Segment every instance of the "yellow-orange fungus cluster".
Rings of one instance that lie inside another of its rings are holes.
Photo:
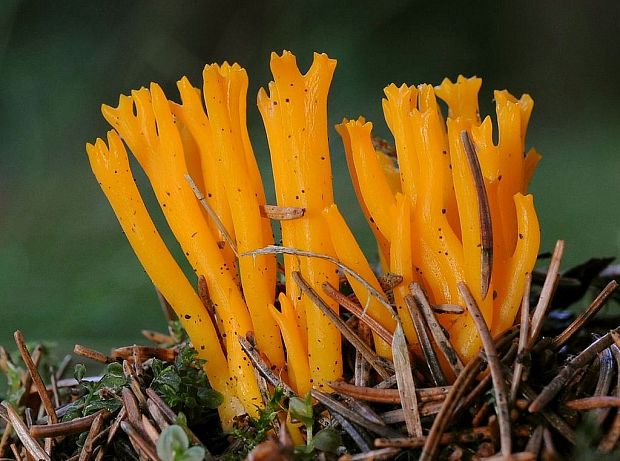
[[[237,64],[209,65],[204,68],[202,90],[195,87],[184,77],[177,83],[181,103],[171,102],[156,83],[121,97],[117,107],[103,106],[102,111],[112,128],[106,139],[86,145],[91,166],[137,256],[157,288],[175,310],[205,366],[211,385],[226,397],[218,411],[226,428],[235,415],[245,412],[255,415],[262,402],[254,370],[238,339],[251,332],[266,363],[301,396],[314,387],[329,391],[329,382],[342,378],[343,369],[340,331],[297,283],[299,275],[337,314],[339,303],[324,294],[326,283],[339,290],[339,270],[334,260],[353,270],[344,272],[362,310],[378,324],[384,335],[374,332],[373,343],[376,354],[391,360],[389,337],[401,322],[416,367],[422,362],[414,326],[405,301],[413,281],[421,285],[434,305],[464,305],[456,285],[466,282],[494,335],[512,325],[521,300],[527,273],[533,269],[539,245],[539,229],[531,195],[524,194],[540,156],[533,149],[525,154],[525,134],[534,101],[526,94],[518,100],[505,91],[495,91],[499,143],[494,144],[491,118],[480,119],[478,109],[479,78],[446,80],[439,86],[387,86],[382,107],[396,147],[396,159],[374,148],[370,123],[361,118],[338,125],[357,197],[375,236],[383,272],[402,276],[402,281],[386,294],[333,199],[327,119],[327,97],[336,61],[317,53],[309,70],[302,75],[291,52],[270,57],[274,81],[258,93],[258,104],[269,142],[277,205],[266,203],[263,184],[246,127],[247,72]],[[130,150],[146,174],[172,232],[197,275],[204,276],[215,313],[211,315],[163,242],[135,185],[125,146]],[[480,349],[479,337],[469,314],[441,314],[439,318],[461,360],[467,363]],[[284,292],[277,291],[278,265],[276,254],[255,251],[273,245],[273,220],[281,227],[283,246],[322,257],[284,254]],[[191,178],[205,198],[202,205],[187,179]],[[448,105],[445,120],[437,97]]]

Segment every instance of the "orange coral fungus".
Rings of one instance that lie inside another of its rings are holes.
[[[202,92],[184,77],[178,82],[181,104],[171,102],[156,83],[121,97],[117,107],[102,106],[103,114],[113,128],[107,139],[86,146],[91,166],[144,269],[178,315],[200,357],[206,360],[205,370],[213,387],[226,397],[219,413],[226,428],[240,412],[255,414],[262,402],[253,367],[237,339],[251,334],[264,361],[300,395],[315,387],[330,390],[328,383],[342,377],[343,367],[340,332],[321,308],[339,312],[338,297],[324,296],[320,308],[306,292],[338,289],[342,268],[356,299],[342,300],[370,325],[375,325],[374,350],[386,360],[392,359],[389,339],[400,322],[417,363],[419,344],[406,303],[413,281],[423,286],[432,304],[465,305],[457,287],[462,281],[468,285],[494,335],[512,325],[521,300],[526,274],[532,270],[539,247],[539,227],[531,195],[524,195],[540,156],[532,149],[524,156],[525,134],[533,104],[529,95],[516,99],[505,91],[495,93],[500,143],[493,144],[491,118],[480,120],[477,102],[481,79],[459,77],[455,84],[446,79],[440,86],[387,86],[383,103],[385,118],[395,140],[396,161],[374,147],[370,123],[361,118],[337,125],[358,199],[377,241],[383,271],[399,276],[399,285],[383,288],[333,200],[327,117],[327,97],[336,62],[319,53],[307,73],[301,73],[291,52],[270,57],[274,81],[258,93],[258,105],[264,124],[271,154],[277,205],[268,205],[246,126],[247,73],[238,64],[209,65],[204,68]],[[123,140],[146,173],[169,226],[196,274],[205,278],[216,315],[212,319],[161,240],[133,181]],[[480,350],[480,340],[470,317],[466,313],[439,315],[457,353],[466,362]],[[284,290],[277,291],[277,253],[284,253]],[[273,247],[272,220],[279,221],[284,247]],[[445,121],[437,97],[449,105]],[[187,178],[204,196],[202,207]],[[303,292],[294,280],[303,280],[308,284]]]

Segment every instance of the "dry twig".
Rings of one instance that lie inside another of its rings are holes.
[[[412,374],[409,353],[401,323],[398,322],[393,336],[392,347],[392,352],[399,394],[400,394],[401,405],[404,413],[407,430],[410,436],[418,437],[422,437],[422,427],[418,410],[418,404],[416,394],[416,389]]]
[[[391,375],[390,371],[386,367],[387,363],[376,355],[364,341],[363,342],[352,329],[327,305],[307,282],[303,278],[299,271],[293,271],[292,276],[293,280],[298,284],[304,294],[308,296],[319,309],[329,318],[332,323],[340,332],[363,356],[374,369],[385,379]]]
[[[468,288],[463,282],[458,284],[459,292],[463,298],[480,336],[487,359],[491,373],[497,410],[500,433],[501,452],[505,457],[509,457],[512,451],[512,438],[510,430],[510,415],[508,405],[508,400],[505,382],[496,348],[487,326],[476,302]]]
[[[38,461],[42,460],[47,461],[51,461],[50,457],[30,434],[26,425],[13,408],[10,403],[5,401],[1,404],[6,408],[8,417],[16,434],[31,457]]]
[[[436,386],[445,386],[447,382],[437,356],[434,350],[427,331],[428,326],[425,318],[421,313],[417,303],[412,295],[406,295],[404,299],[413,323],[415,332],[419,342],[427,365],[431,374],[433,381]]]
[[[461,361],[436,318],[434,314],[433,309],[428,300],[421,286],[416,283],[411,283],[409,288],[416,302],[425,318],[430,331],[436,344],[442,352],[452,370],[456,376],[462,371],[463,365]]]
[[[542,391],[534,401],[529,405],[529,411],[533,413],[540,411],[543,408],[558,394],[562,388],[573,375],[578,370],[594,359],[600,352],[610,346],[613,342],[612,333],[620,333],[620,327],[603,336],[594,342],[578,355],[568,362],[565,366]]]
[[[340,292],[328,282],[324,282],[322,285],[322,289],[324,293],[345,308],[371,329],[375,333],[384,340],[387,344],[391,344],[392,340],[392,333],[387,330],[378,322],[366,314],[362,306],[356,303]]]
[[[530,336],[528,345],[530,349],[538,338],[541,331],[544,318],[556,288],[559,275],[559,269],[564,250],[564,240],[558,240],[556,244],[539,299],[532,316]]]
[[[554,349],[559,349],[577,332],[597,313],[617,287],[618,283],[612,279],[592,302],[587,309],[578,316],[564,331],[554,338],[551,347]]]
[[[485,187],[484,179],[474,144],[468,132],[464,130],[460,135],[464,148],[473,181],[474,181],[477,197],[480,232],[481,262],[480,260],[481,274],[481,295],[482,299],[486,298],[490,286],[493,261],[493,238],[490,207]]]
[[[272,220],[281,221],[291,220],[298,219],[304,216],[305,212],[305,208],[301,207],[284,207],[272,205],[260,205],[260,210],[261,216]]]
[[[530,318],[529,314],[530,302],[529,302],[532,278],[531,273],[527,273],[525,281],[525,288],[521,305],[521,314],[520,331],[517,355],[514,366],[513,380],[510,391],[510,401],[514,402],[517,396],[518,389],[524,372],[524,362],[526,359],[527,348],[529,336]]]

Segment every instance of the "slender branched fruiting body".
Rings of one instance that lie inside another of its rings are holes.
[[[385,295],[371,267],[337,207],[334,203],[323,211],[336,254],[340,262],[349,267],[358,274],[380,293]],[[356,279],[345,273],[347,279],[366,314],[376,320],[389,331],[393,332],[396,325],[391,312]],[[375,349],[380,356],[391,358],[391,345],[381,339],[378,335],[374,334]]]
[[[287,246],[320,254],[335,256],[327,227],[321,215],[324,208],[333,203],[332,179],[327,131],[327,95],[336,63],[323,54],[315,54],[313,64],[304,76],[298,70],[295,58],[291,53],[285,52],[281,56],[272,53],[271,66],[274,80],[269,86],[269,95],[261,89],[258,96],[258,103],[267,134],[271,155],[277,202],[280,207],[303,207],[305,211],[303,218],[281,222],[283,244]],[[297,313],[299,330],[307,333],[308,359],[312,383],[319,388],[342,376],[341,338],[339,332],[309,298],[303,294],[292,279],[292,272],[299,271],[317,293],[325,280],[338,287],[338,270],[327,261],[293,256],[285,256],[286,289],[288,298],[292,301]],[[334,311],[338,311],[338,304],[329,299],[328,303]]]
[[[245,100],[245,93],[247,89],[247,74],[237,65],[226,65],[220,66],[214,65],[206,66],[203,73],[205,101],[209,117],[214,145],[214,154],[219,167],[219,174],[225,177],[225,195],[231,211],[238,253],[245,253],[274,243],[269,220],[261,216],[260,207],[265,205],[264,193],[252,151],[245,151],[252,148],[244,142],[245,123],[242,127],[239,112],[241,99]],[[275,302],[276,262],[274,255],[239,256],[239,267],[244,296],[253,324],[259,326],[254,332],[258,347],[267,357],[271,363],[279,369],[284,366],[284,353],[278,328],[267,307]]]
[[[175,311],[198,353],[198,357],[206,360],[205,370],[212,386],[224,396],[224,402],[219,408],[220,416],[225,427],[230,427],[233,419],[242,408],[236,396],[236,390],[229,377],[226,359],[220,346],[215,328],[208,314],[194,290],[168,250],[150,217],[135,183],[129,165],[128,157],[122,142],[115,131],[110,131],[108,135],[108,146],[99,138],[94,145],[88,144],[86,149],[92,169],[115,213],[127,238],[148,275]]]
[[[467,79],[461,76],[454,84],[447,79],[435,89],[428,85],[416,87],[391,85],[386,88],[383,109],[388,126],[394,135],[403,196],[410,204],[411,244],[405,245],[401,238],[408,228],[400,221],[406,218],[401,197],[400,214],[390,217],[387,210],[393,209],[398,196],[387,187],[388,177],[377,168],[377,155],[368,143],[370,132],[339,128],[348,154],[354,161],[348,164],[356,170],[351,173],[369,219],[377,227],[372,229],[390,244],[391,271],[405,276],[410,270],[395,263],[404,256],[392,254],[397,246],[410,256],[416,279],[425,287],[433,304],[464,304],[458,289],[458,283],[466,282],[493,334],[498,333],[511,326],[520,303],[527,273],[533,269],[540,240],[540,232],[531,196],[524,196],[540,155],[533,149],[524,155],[525,133],[533,105],[532,99],[526,94],[518,100],[505,91],[495,92],[499,133],[499,144],[493,144],[491,118],[480,121],[477,99],[482,80],[475,78]],[[452,344],[463,360],[468,361],[477,353],[481,345],[478,334],[469,315],[441,315],[440,320],[449,333]],[[444,122],[436,100],[437,95],[448,104],[448,120]],[[403,327],[411,345],[415,341],[403,318]],[[361,126],[361,122],[348,122],[340,126]],[[394,290],[397,308],[399,304],[399,287]]]
[[[478,101],[481,79],[459,77],[454,83],[446,79],[438,86],[390,85],[384,89],[383,112],[395,142],[396,157],[372,136],[372,124],[362,117],[337,125],[355,193],[376,241],[382,271],[397,281],[390,286],[382,285],[334,201],[328,139],[327,97],[336,63],[323,54],[316,54],[309,70],[302,75],[291,52],[271,56],[272,83],[258,94],[258,105],[269,143],[277,205],[268,205],[246,125],[247,72],[237,64],[206,65],[201,92],[184,77],[178,82],[181,104],[170,101],[156,83],[121,97],[117,107],[102,106],[103,115],[115,129],[108,134],[108,145],[101,140],[86,146],[92,168],[147,274],[176,311],[200,357],[206,360],[205,370],[213,387],[225,396],[219,413],[226,428],[240,412],[255,416],[263,402],[252,362],[274,383],[284,384],[288,393],[307,394],[331,402],[324,392],[343,375],[342,337],[384,380],[396,369],[387,361],[396,358],[398,373],[410,382],[417,377],[408,371],[410,351],[414,366],[427,357],[437,381],[449,380],[479,353],[482,346],[477,326],[462,307],[474,305],[478,328],[484,322],[491,335],[499,335],[512,326],[538,252],[541,236],[532,196],[526,190],[541,156],[532,148],[525,154],[525,136],[534,101],[526,94],[518,100],[504,90],[495,92],[499,142],[494,143],[491,118],[480,118]],[[123,140],[146,173],[167,222],[214,307],[209,313],[159,236],[134,183]],[[277,257],[282,252],[285,287],[277,285]],[[340,269],[344,274],[355,296],[339,291]],[[280,226],[283,246],[274,246],[272,220]],[[356,317],[346,321],[339,314],[339,303]],[[407,426],[412,433],[422,432],[412,418]],[[437,97],[449,105],[445,119]],[[356,365],[356,378],[369,375]],[[363,325],[364,334],[356,334],[356,321]],[[432,305],[443,307],[435,319]]]
[[[254,412],[261,399],[252,367],[236,339],[237,334],[244,336],[253,329],[250,315],[237,285],[234,269],[227,265],[199,204],[184,177],[187,171],[182,143],[170,109],[170,104],[159,86],[153,83],[150,90],[141,90],[142,98],[132,97],[136,101],[137,115],[133,116],[133,110],[124,111],[122,103],[115,109],[104,106],[103,111],[108,120],[126,140],[148,177],[167,221],[188,260],[198,275],[205,277],[216,312],[223,321],[230,375],[236,380],[237,393],[247,412]]]

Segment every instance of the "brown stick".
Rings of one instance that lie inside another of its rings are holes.
[[[237,248],[235,240],[233,239],[215,211],[211,207],[204,195],[199,189],[189,174],[185,174],[185,179],[190,186],[195,195],[218,229],[225,241],[231,248],[236,257],[239,258],[239,254]]]
[[[22,461],[22,457],[19,450],[16,445],[15,443],[11,443],[10,448],[14,456],[16,461]]]
[[[527,443],[526,448],[525,446],[525,451],[533,453],[538,456],[542,446],[542,442],[544,426],[542,425],[537,426]]]
[[[147,416],[143,414],[141,417],[141,426],[145,435],[149,438],[152,443],[156,445],[159,436],[159,432]]]
[[[540,415],[547,421],[548,425],[557,431],[557,433],[561,435],[573,445],[576,443],[576,437],[573,430],[561,416],[547,408],[540,409]],[[520,393],[530,402],[536,399],[538,395],[526,382],[522,382],[520,388]],[[508,383],[510,384],[512,379],[512,372],[510,368],[506,366],[503,366],[504,374]],[[528,408],[526,404],[524,408]]]
[[[101,461],[103,458],[107,449],[111,443],[115,436],[120,426],[120,424],[125,418],[127,413],[125,407],[122,407],[116,417],[114,421],[110,426],[107,436],[106,441],[101,447],[98,451],[95,460],[97,461]]]
[[[488,426],[483,426],[459,431],[442,434],[439,445],[446,445],[454,443],[463,443],[468,444],[480,442],[486,440],[492,440],[495,436],[495,430]],[[418,448],[422,447],[426,441],[427,437],[423,437],[413,438],[397,438],[389,439],[381,438],[375,439],[375,447]]]
[[[498,420],[500,432],[500,444],[502,454],[507,457],[512,453],[512,439],[510,429],[510,415],[507,396],[505,380],[502,372],[501,365],[492,337],[476,302],[466,284],[460,282],[457,286],[460,293],[472,318],[480,336],[487,359],[491,373],[497,409]]]
[[[273,386],[281,388],[287,397],[291,397],[296,395],[293,389],[289,386],[276,375],[269,366],[262,358],[251,343],[245,338],[237,334],[237,338],[243,350],[251,361],[254,368],[260,372]]]
[[[285,254],[305,257],[322,259],[328,261],[336,266],[344,272],[352,277],[365,287],[386,309],[393,316],[393,309],[385,295],[378,291],[359,274],[355,271],[332,256],[288,247],[273,245],[269,245],[266,247],[241,254],[241,256],[250,256],[268,254]]]
[[[160,460],[155,450],[154,446],[145,439],[142,436],[129,422],[123,421],[120,424],[122,429],[128,436],[137,449],[137,451],[141,451],[150,459],[154,461],[160,461]]]
[[[2,436],[0,440],[0,458],[5,456],[6,449],[10,446],[12,433],[13,433],[13,429],[11,424],[8,418],[8,415],[4,407],[0,406],[0,409],[6,414],[6,418],[2,417],[6,420],[6,424]]]
[[[582,326],[600,310],[610,296],[618,286],[618,284],[615,280],[611,280],[592,302],[587,309],[583,312],[561,333],[553,339],[551,346],[554,349],[560,349],[576,332],[580,330]]]
[[[345,418],[338,413],[334,413],[332,416],[338,423],[342,428],[351,438],[358,447],[362,452],[367,452],[372,449],[368,442],[365,440],[364,436],[360,433],[358,429]],[[281,426],[285,428],[285,425]]]
[[[101,413],[107,413],[104,409],[97,412],[83,417],[73,419],[69,421],[46,425],[32,425],[30,428],[30,434],[35,438],[51,438],[68,435],[84,432],[90,427],[97,416]]]
[[[418,407],[418,411],[421,418],[427,416],[434,415],[438,414],[444,402],[440,401],[431,401],[429,402],[421,403]],[[387,424],[391,424],[403,422],[405,421],[405,415],[403,410],[400,408],[398,409],[392,410],[381,414],[380,416],[383,422]]]
[[[491,278],[493,261],[493,238],[491,216],[490,208],[485,186],[484,180],[475,147],[470,137],[468,132],[464,130],[460,133],[471,174],[475,185],[477,197],[480,229],[481,259],[480,263],[481,267],[481,298],[485,299],[488,293]]]
[[[392,340],[392,334],[379,323],[371,317],[367,315],[362,307],[341,293],[327,281],[322,284],[322,289],[325,294],[340,304],[341,306],[345,308],[354,315],[374,332],[384,340],[387,344],[391,344]]]
[[[209,291],[205,276],[201,274],[198,278],[198,294],[213,324],[216,328],[215,329],[219,342],[225,355],[227,351],[225,341],[218,325],[219,323],[211,297]]]
[[[438,304],[436,305],[431,305],[431,308],[434,313],[443,314],[454,314],[459,315],[464,313],[464,308],[461,306],[453,304]]]
[[[343,405],[343,404],[335,400],[327,394],[313,388],[311,395],[330,410],[340,414],[352,422],[357,424],[369,430],[385,437],[391,437],[398,436],[399,433],[385,425],[381,425],[367,419]]]
[[[169,362],[174,361],[178,353],[177,349],[158,348],[154,347],[133,345],[134,346],[128,346],[116,348],[111,351],[111,355],[114,360],[127,360],[131,362],[140,361],[144,361],[151,358],[156,358],[160,360]]]
[[[155,404],[162,414],[166,419],[169,424],[174,424],[176,419],[176,415],[170,408],[154,390],[150,388],[146,389],[146,393],[151,401]]]
[[[386,272],[377,277],[379,284],[384,292],[388,292],[391,291],[403,281],[403,277],[402,275],[389,272]]]
[[[525,452],[512,453],[508,458],[503,455],[495,455],[484,459],[487,461],[536,461],[537,456],[530,452],[524,451]]]
[[[170,304],[156,286],[154,286],[155,291],[163,314],[165,319],[168,324],[178,318],[174,310]]]
[[[425,318],[427,324],[435,342],[443,354],[456,377],[462,370],[464,366],[436,318],[432,308],[421,286],[414,282],[408,286],[417,304]]]
[[[338,393],[347,395],[359,400],[381,403],[390,403],[395,404],[400,403],[400,396],[397,389],[382,389],[366,387],[360,387],[349,384],[343,381],[333,381],[328,383],[330,387]],[[423,388],[416,388],[416,395],[419,402],[442,401],[450,390],[452,386],[439,386],[441,387]]]
[[[37,460],[51,461],[50,457],[30,434],[26,425],[13,408],[10,403],[3,401],[2,405],[6,408],[8,417],[14,430],[27,452]]]
[[[370,377],[371,367],[360,352],[356,350],[355,354],[354,371],[354,383],[358,386],[366,386]],[[358,325],[358,332],[360,337],[366,344],[371,345],[371,329],[365,323],[361,322]]]
[[[414,297],[410,295],[406,295],[404,299],[409,313],[412,319],[415,331],[423,353],[425,360],[430,372],[433,383],[437,386],[442,386],[448,384],[442,370],[437,356],[434,350],[428,334],[426,321],[425,317],[421,314],[420,309]]]
[[[373,421],[378,424],[385,424],[381,417],[372,409],[369,405],[362,401],[358,401],[355,399],[349,397],[345,397],[343,401],[350,409],[359,414],[363,417],[370,421]]]
[[[620,407],[620,397],[610,396],[594,396],[580,399],[577,399],[565,402],[566,406],[574,410],[587,410],[605,408],[616,407]]]
[[[523,375],[524,367],[524,361],[528,343],[530,322],[530,318],[529,314],[530,304],[529,300],[531,287],[531,282],[532,278],[531,273],[527,273],[525,281],[525,287],[521,305],[521,314],[520,331],[517,355],[514,366],[513,379],[510,391],[510,401],[514,402],[517,396],[518,389]]]
[[[42,403],[48,416],[48,422],[57,424],[58,420],[55,409],[47,392],[46,388],[35,364],[27,349],[23,335],[19,329],[13,334],[19,351],[31,377],[32,381],[36,388]]]
[[[491,381],[491,374],[486,374],[476,385],[468,394],[465,398],[463,398],[455,410],[454,415],[457,416],[463,412],[471,409],[475,404],[475,403],[480,397],[487,389]]]
[[[467,390],[479,371],[480,366],[484,361],[482,351],[467,364],[463,370],[458,376],[446,398],[442,407],[439,413],[436,417],[430,430],[420,456],[419,461],[431,461],[434,459],[441,437],[451,418],[455,408]],[[496,348],[501,349],[513,339],[517,330],[513,327],[500,334],[496,341]]]
[[[134,427],[139,428],[141,420],[141,413],[138,404],[137,400],[133,393],[130,389],[126,387],[122,389],[122,398],[125,408],[127,412],[127,416],[129,421]]]
[[[404,413],[407,430],[410,436],[417,437],[422,437],[422,427],[418,407],[415,383],[413,378],[409,356],[409,352],[401,323],[398,321],[394,334],[392,344],[392,353],[397,381],[398,390],[400,395],[401,406]]]
[[[57,383],[57,379],[52,366],[49,367],[50,386],[52,391],[52,395],[54,399],[53,405],[56,408],[60,407],[60,398]],[[47,387],[46,385],[46,389],[47,391]]]
[[[302,292],[309,297],[316,306],[320,309],[322,313],[326,315],[332,323],[340,332],[364,357],[368,362],[384,380],[392,374],[385,368],[386,363],[377,356],[357,335],[321,298],[316,292],[303,278],[299,271],[293,271],[292,276],[293,280],[298,284]]]
[[[95,361],[106,364],[114,361],[113,359],[104,354],[100,352],[77,343],[74,347],[74,353],[81,356],[89,359]]]
[[[273,220],[281,221],[298,219],[304,216],[305,212],[305,208],[301,207],[283,207],[272,205],[259,205],[261,216]]]
[[[531,348],[539,336],[546,313],[556,288],[559,275],[559,269],[564,250],[564,240],[558,240],[556,244],[539,299],[532,316],[530,337],[528,346]]]
[[[171,336],[157,331],[149,330],[142,330],[141,333],[146,339],[156,344],[168,345],[174,343],[174,338]]]
[[[565,384],[574,374],[577,370],[584,366],[592,360],[603,350],[610,346],[614,341],[612,337],[613,333],[620,334],[620,326],[595,341],[578,355],[568,362],[565,366],[541,392],[538,396],[530,405],[528,410],[532,413],[538,412],[548,404],[560,391]]]
[[[479,355],[469,363],[458,376],[446,398],[442,407],[435,419],[423,446],[419,461],[432,461],[435,457],[436,451],[444,431],[448,424],[449,420],[456,405],[462,397],[470,383],[475,377],[481,362],[480,355]]]
[[[402,450],[395,448],[387,448],[382,448],[361,453],[353,455],[346,454],[339,458],[338,461],[375,461],[391,459]]]
[[[88,433],[81,451],[79,456],[78,461],[88,461],[93,451],[93,444],[95,436],[100,432],[103,421],[104,414],[100,411],[97,414]]]

